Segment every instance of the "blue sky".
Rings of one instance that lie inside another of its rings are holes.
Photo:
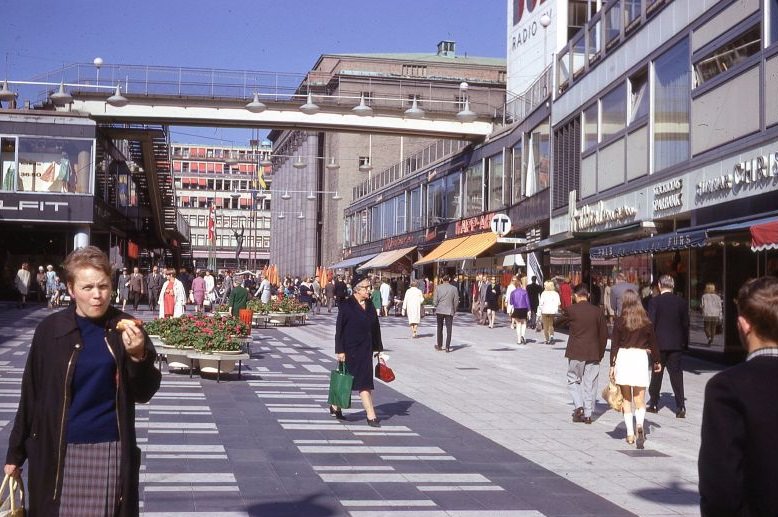
[[[268,0],[171,0],[110,2],[90,0],[26,0],[22,1],[0,0],[1,11],[6,13],[0,33],[3,73],[13,80],[28,80],[39,74],[73,63],[90,63],[99,55],[105,63],[159,65],[302,73],[310,69],[321,53],[433,52],[438,41],[451,38],[457,42],[457,54],[490,57],[506,57],[506,2],[502,0],[396,0],[392,2],[345,0],[316,1]],[[251,136],[248,130],[174,128],[174,141],[218,142],[213,138],[223,138],[237,145],[245,144]],[[184,134],[200,134],[200,138]]]

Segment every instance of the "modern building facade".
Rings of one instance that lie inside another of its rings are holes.
[[[435,139],[359,133],[308,132],[287,130],[270,132],[269,138],[274,142],[274,192],[276,196],[288,191],[290,199],[275,202],[272,235],[271,262],[277,264],[282,272],[300,276],[311,275],[317,266],[338,266],[344,259],[345,240],[343,213],[359,185],[386,185],[417,170],[418,154],[435,143]],[[503,109],[505,97],[505,67],[502,59],[461,56],[457,54],[454,42],[444,41],[439,43],[437,52],[425,54],[322,54],[301,89],[354,99],[347,109],[361,102],[377,111],[385,108],[389,97],[405,99],[404,109],[413,107],[449,113],[452,118],[467,106],[478,116],[490,119]],[[296,167],[302,157],[305,167]]]
[[[172,163],[179,210],[190,226],[193,267],[200,268],[243,270],[248,269],[255,270],[267,264],[269,256],[271,219],[270,212],[272,175],[269,166],[267,172],[261,162],[268,159],[273,149],[270,141],[258,141],[250,147],[232,147],[177,143],[172,144]],[[209,216],[212,210],[216,219],[212,223],[213,239],[209,239]],[[241,239],[241,250],[238,256],[238,243]],[[260,185],[260,169],[264,186]]]

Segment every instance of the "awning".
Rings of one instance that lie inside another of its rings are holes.
[[[503,256],[503,266],[508,267],[517,266],[522,267],[526,265],[522,255],[523,254],[517,253],[516,254],[506,255]]]
[[[469,237],[462,237],[453,239],[445,240],[420,260],[414,263],[414,266],[426,265],[437,261],[437,259],[463,243]]]
[[[457,261],[475,259],[496,243],[497,235],[490,232],[470,236],[461,244],[448,252],[436,261]]]
[[[375,257],[377,253],[370,254],[361,256],[353,257],[331,265],[327,269],[344,269],[353,267],[363,263]]]
[[[411,247],[404,248],[380,253],[372,259],[357,268],[359,271],[371,269],[380,269],[389,267],[409,253],[416,249],[416,245]]]
[[[751,226],[750,231],[752,238],[752,245],[751,247],[753,251],[761,251],[769,249],[778,249],[778,219],[774,219],[770,221]]]
[[[608,258],[650,253],[656,253],[686,249],[694,247],[701,247],[705,245],[707,236],[705,229],[687,232],[672,232],[634,241],[594,247],[590,248],[590,257],[594,259]]]

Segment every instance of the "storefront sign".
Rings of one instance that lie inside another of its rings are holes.
[[[659,212],[671,209],[682,207],[683,203],[682,195],[683,179],[677,178],[655,186],[653,189],[654,198],[653,205],[654,212]]]
[[[407,234],[386,239],[385,239],[382,247],[382,251],[389,251],[402,248],[413,246],[417,242],[419,235],[415,233],[413,234]]]
[[[711,178],[698,182],[696,188],[697,197],[715,194],[724,191],[732,191],[736,193],[743,188],[752,187],[767,186],[778,177],[778,151],[774,153],[758,156],[749,160],[743,161],[735,164],[732,173]]]
[[[41,194],[0,193],[0,220],[13,221],[68,222],[91,223],[93,219],[93,196]]]
[[[465,219],[456,222],[454,232],[456,236],[464,235],[475,232],[487,231],[491,229],[491,220],[495,213],[489,213]]]
[[[604,202],[601,201],[595,205],[586,205],[579,209],[572,208],[571,227],[571,231],[581,231],[608,224],[619,224],[627,222],[635,218],[637,214],[637,209],[630,206],[624,206],[616,207],[612,209],[606,208]]]

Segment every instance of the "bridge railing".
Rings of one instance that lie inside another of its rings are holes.
[[[433,113],[456,114],[464,108],[464,92],[460,91],[459,82],[455,80],[443,81],[439,79],[399,78],[352,72],[333,73],[312,71],[305,74],[275,72],[118,64],[102,65],[99,72],[93,64],[73,64],[37,77],[38,81],[82,85],[121,86],[123,94],[155,96],[153,95],[250,101],[257,92],[262,103],[304,103],[309,90],[314,96],[314,102],[321,106],[354,107],[359,103],[361,94],[366,94],[365,102],[375,109],[399,110],[409,108],[415,96],[421,109]],[[501,111],[505,102],[505,88],[487,85],[472,84],[467,94],[470,109],[482,117],[496,117]]]

